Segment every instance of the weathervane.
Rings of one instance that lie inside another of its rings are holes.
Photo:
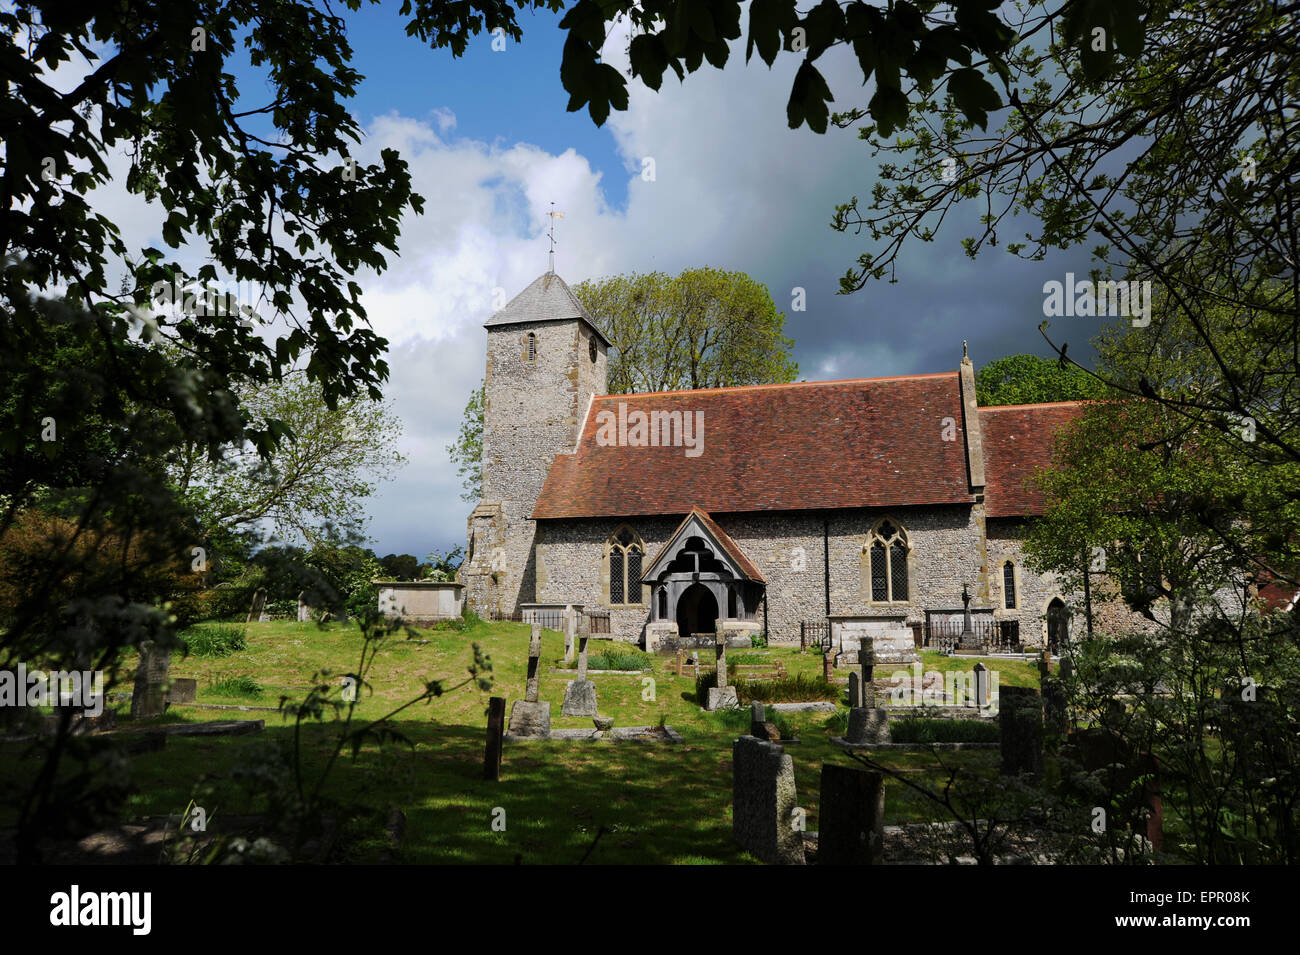
[[[555,269],[555,262],[554,258],[555,252],[554,223],[556,218],[563,218],[564,214],[555,210],[553,200],[551,203],[551,211],[547,214],[551,219],[551,223],[548,231],[548,235],[550,244],[549,255],[549,265],[548,272],[554,275]]]

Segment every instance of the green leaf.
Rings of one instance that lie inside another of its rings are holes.
[[[987,110],[1002,108],[1003,104],[997,91],[977,68],[967,67],[955,71],[951,76],[948,89],[958,109],[971,121],[983,129],[987,128]]]
[[[820,134],[825,133],[829,116],[829,110],[826,104],[833,101],[833,97],[822,75],[809,61],[805,60],[798,69],[787,106],[787,116],[790,129],[797,128],[805,121],[811,130]]]
[[[798,22],[795,0],[752,0],[749,11],[749,31],[746,54],[746,62],[750,59],[756,46],[763,61],[770,67],[782,46],[784,37]]]

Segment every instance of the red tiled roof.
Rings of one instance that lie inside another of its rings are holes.
[[[715,513],[957,503],[970,503],[959,377],[953,372],[940,374],[608,396],[593,398],[575,454],[557,454],[532,515],[535,519],[682,514],[698,508]],[[601,446],[596,439],[601,411],[618,415],[620,402],[628,411],[702,412],[703,442],[700,456],[686,457],[683,447]],[[955,420],[955,440],[942,440],[946,416]]]
[[[714,521],[710,515],[698,508],[694,508],[683,520],[669,537],[667,541],[645,567],[652,568],[675,542],[692,517],[696,517],[716,542],[729,556],[747,579],[764,584],[766,579],[729,535]],[[649,580],[648,576],[644,576],[642,580]]]
[[[1085,403],[1076,401],[1044,404],[985,407],[979,409],[984,453],[986,489],[985,495],[987,517],[1034,516],[1043,513],[1044,505],[1041,493],[1025,483],[1035,472],[1049,465],[1055,432],[1078,417]]]

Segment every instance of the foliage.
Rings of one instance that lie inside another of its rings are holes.
[[[1027,354],[1021,354],[1000,358],[981,367],[976,376],[977,399],[980,406],[1014,405],[1095,399],[1105,396],[1105,387],[1096,379],[1075,365],[1062,365],[1058,360]]]
[[[422,564],[416,556],[408,554],[389,554],[379,558],[379,563],[384,579],[406,581],[418,580],[424,577],[427,565]]]
[[[996,743],[1000,741],[1000,728],[996,722],[968,719],[905,718],[890,721],[891,740],[897,743],[938,743],[987,742]]]
[[[639,671],[651,668],[653,664],[653,656],[633,646],[609,646],[601,649],[593,654],[588,654],[588,667],[594,670],[616,670]]]
[[[752,648],[761,648],[767,646],[767,634],[764,632],[750,634],[751,644]]]
[[[795,674],[782,679],[770,680],[736,680],[737,693],[742,703],[748,703],[756,700],[766,702],[837,701],[843,693],[842,688],[818,676]]]
[[[465,408],[457,439],[446,448],[449,458],[455,464],[464,489],[461,495],[462,501],[475,502],[482,498],[482,442],[484,421],[485,381],[481,381],[477,389],[472,392]]]
[[[273,423],[284,432],[282,440],[266,454],[250,441],[225,446],[216,460],[198,442],[190,441],[170,462],[169,472],[180,493],[201,518],[200,540],[208,542],[269,526],[280,537],[298,536],[312,543],[322,540],[324,526],[359,528],[363,522],[362,502],[373,494],[379,481],[391,475],[406,459],[391,448],[403,431],[400,423],[380,401],[348,400],[329,407],[321,386],[300,372],[291,372],[279,381],[242,385],[235,394],[250,426],[264,429]]]
[[[255,699],[260,698],[265,694],[263,688],[251,676],[244,675],[224,678],[214,682],[211,686],[211,692],[216,696]]]
[[[444,554],[436,551],[432,552],[428,557],[428,568],[426,574],[426,579],[437,581],[455,581],[458,570],[463,562],[464,551],[462,547],[456,546]]]
[[[190,628],[179,635],[188,653],[201,657],[216,656],[225,656],[246,649],[246,628],[239,625],[202,624]]]
[[[686,270],[674,278],[661,273],[621,275],[576,285],[574,291],[613,346],[607,375],[609,394],[678,390],[793,381],[799,370],[788,354],[794,342],[783,336],[785,315],[777,310],[766,287],[744,274],[707,267]]]

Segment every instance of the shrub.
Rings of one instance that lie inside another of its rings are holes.
[[[611,647],[603,649],[596,653],[588,655],[588,665],[590,669],[596,669],[638,671],[652,667],[652,656],[635,647],[626,647]]]
[[[780,680],[756,681],[736,681],[737,694],[742,702],[760,701],[773,702],[839,701],[843,689],[819,676],[811,677],[803,674],[799,674]]]
[[[754,648],[767,647],[767,636],[765,632],[750,634],[751,646]]]
[[[247,648],[245,626],[226,624],[204,624],[194,626],[183,632],[180,637],[188,652],[196,656],[224,656]]]
[[[215,682],[211,686],[211,691],[216,695],[227,697],[246,698],[259,698],[263,696],[263,688],[249,676],[239,676],[235,677],[228,677]]]
[[[891,740],[901,743],[953,743],[998,742],[1000,738],[1000,728],[996,722],[972,719],[943,719],[911,717],[890,722]]]

